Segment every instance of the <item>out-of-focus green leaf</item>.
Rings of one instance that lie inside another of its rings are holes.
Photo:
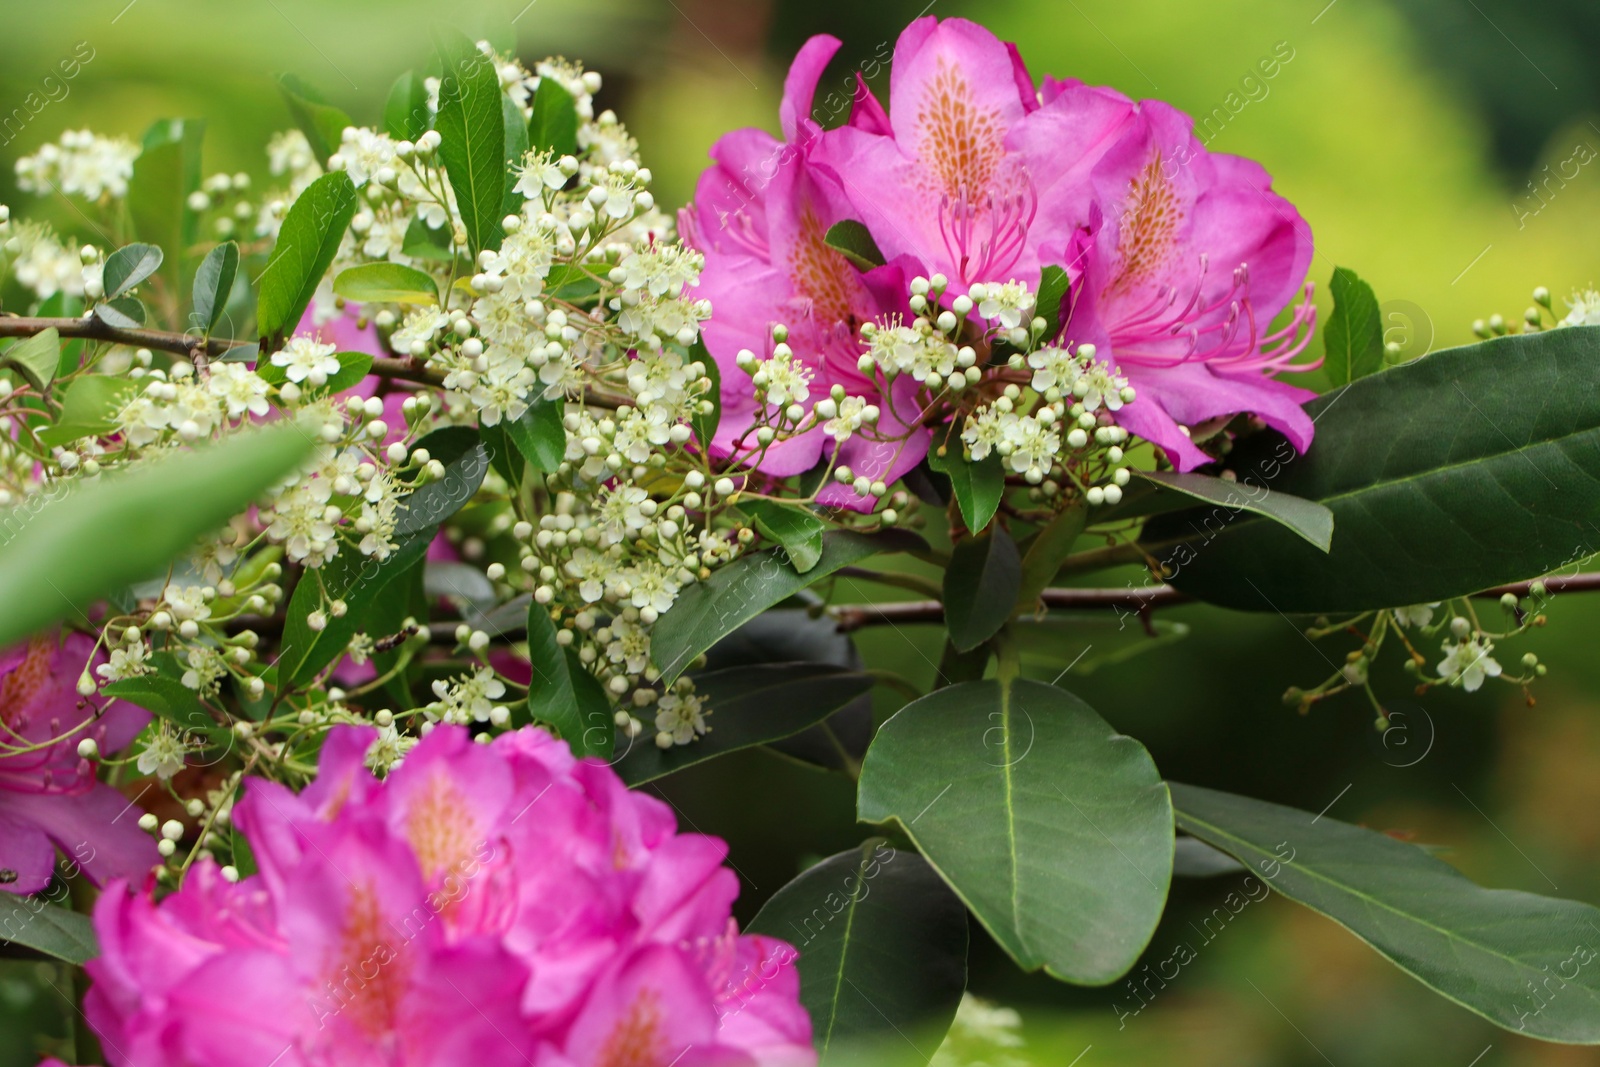
[[[387,97],[384,112],[385,131],[396,140],[409,140],[414,142],[430,127],[432,116],[428,104],[428,95],[423,77],[414,71],[407,71],[396,80]]]
[[[53,326],[30,337],[20,339],[0,353],[0,366],[12,366],[22,373],[31,385],[41,393],[48,389],[58,371],[62,357],[62,348],[58,332]]]
[[[284,73],[277,76],[278,84],[292,118],[305,135],[319,162],[326,165],[330,156],[340,148],[344,128],[354,125],[349,115],[337,107],[327,103],[320,93],[291,73]]]
[[[176,291],[182,251],[199,239],[199,215],[188,206],[188,197],[200,188],[202,173],[201,149],[205,126],[202,120],[161,120],[147,129],[139,157],[135,161],[126,201],[138,238],[172,253],[165,258],[163,275],[171,288]]]
[[[79,965],[99,955],[100,950],[90,917],[41,900],[14,897],[9,894],[0,898],[0,942],[15,944],[74,965]]]
[[[114,431],[117,426],[117,412],[138,390],[138,382],[123,377],[102,375],[86,375],[72,380],[62,398],[60,415],[56,423],[37,434],[42,442],[53,447],[66,445],[83,437],[96,436]]]

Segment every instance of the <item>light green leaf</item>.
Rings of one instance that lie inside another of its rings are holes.
[[[1195,472],[1183,473],[1172,471],[1136,471],[1139,477],[1171,491],[1208,504],[1218,505],[1230,514],[1245,511],[1273,520],[1325,553],[1331,550],[1334,533],[1334,513],[1324,504],[1294,496],[1263,484],[1245,484]]]
[[[132,329],[141,327],[145,324],[147,316],[145,307],[136,297],[124,296],[108,300],[94,306],[94,315],[109,326],[121,329]]]
[[[349,177],[341,171],[322,176],[307,187],[289,208],[272,253],[258,283],[258,331],[273,349],[279,346],[280,340],[295,328],[332,262],[358,205],[358,195]]]
[[[575,100],[554,78],[541,78],[532,102],[532,116],[529,123],[528,144],[533,150],[550,152],[557,159],[565,155],[576,155],[578,151],[577,135],[579,123]]]
[[[499,248],[503,236],[501,225],[506,177],[506,157],[500,82],[494,63],[461,33],[452,30],[443,32],[437,42],[444,69],[435,128],[442,137],[439,153],[454,192],[471,253]]]
[[[1021,576],[1021,561],[1016,544],[1004,528],[997,524],[984,536],[964,538],[954,546],[951,562],[945,573],[943,587],[946,621],[951,643],[960,652],[971,651],[990,639],[1005,625],[1018,598]]]
[[[385,262],[375,262],[348,268],[335,277],[333,285],[334,294],[359,303],[395,303],[426,306],[436,305],[439,301],[437,283],[429,274],[411,267]]]
[[[31,897],[18,898],[8,894],[0,898],[0,942],[18,945],[71,964],[79,965],[99,955],[100,950],[90,917]]]
[[[1090,708],[1062,690],[1038,682],[986,680],[951,685],[911,703],[881,727],[864,763],[858,790],[859,818],[870,823],[897,822],[1006,952],[1026,971],[1041,969],[1076,984],[1099,985],[1113,981],[1132,967],[1148,943],[1164,908],[1171,874],[1174,834],[1170,797],[1149,755],[1139,743],[1116,732]]]
[[[866,271],[884,265],[885,258],[867,227],[858,221],[846,219],[839,222],[830,227],[825,236],[825,245],[843,256],[859,269]]]
[[[48,389],[58,371],[62,360],[62,348],[57,330],[52,326],[30,337],[19,340],[0,353],[0,366],[9,365],[19,370],[33,387],[41,393]]]
[[[1372,288],[1352,271],[1341,267],[1334,270],[1330,287],[1334,300],[1333,312],[1323,330],[1325,353],[1324,367],[1334,385],[1344,385],[1382,369],[1384,362],[1384,341],[1380,306]]]
[[[528,617],[528,652],[532,673],[526,707],[532,721],[546,726],[569,745],[576,756],[595,756],[609,760],[613,751],[616,732],[611,701],[597,679],[587,670],[570,649],[562,647],[556,638],[557,630],[547,608],[535,603],[530,605]]]
[[[750,516],[762,537],[781,547],[796,571],[803,574],[817,565],[822,555],[823,535],[828,525],[809,510],[764,500],[753,500],[741,503],[740,509]]]
[[[888,531],[873,536],[834,530],[823,536],[823,552],[818,564],[802,575],[794,569],[780,550],[768,550],[747,554],[714,572],[710,579],[688,586],[679,595],[667,618],[669,622],[652,630],[652,659],[668,685],[715,642],[757,615],[839,569],[876,553],[914,550],[927,547],[920,537],[901,531]]]
[[[1545,1041],[1600,1045],[1600,910],[1587,904],[1516,891],[1483,889],[1422,849],[1371,830],[1254,799],[1173,783],[1171,787],[1181,829],[1234,857],[1279,892],[1336,921],[1409,974],[1452,1001],[1506,1029]]]
[[[1226,460],[1241,486],[1316,501],[1332,510],[1338,532],[1327,555],[1275,521],[1212,506],[1160,516],[1145,525],[1143,547],[1173,570],[1172,584],[1193,596],[1229,607],[1290,613],[1336,613],[1442,600],[1539,575],[1600,550],[1600,494],[1593,490],[1600,477],[1600,327],[1572,327],[1504,337],[1439,353],[1361,379],[1306,405],[1316,424],[1316,439],[1302,458],[1278,435],[1263,433],[1241,439]]]
[[[228,241],[213,248],[202,261],[196,272],[192,293],[192,323],[208,336],[214,330],[225,309],[236,278],[239,261],[239,251],[236,242]]]
[[[0,647],[7,646],[129,584],[151,578],[172,560],[189,549],[197,537],[215,530],[252,502],[304,459],[311,449],[311,437],[298,426],[288,425],[235,435],[221,443],[149,461],[129,471],[78,484],[22,520],[0,546],[0,602],[8,606],[0,623]]]
[[[64,393],[60,415],[55,424],[37,434],[43,443],[53,447],[66,445],[81,438],[111,433],[117,428],[117,412],[138,390],[138,382],[123,377],[100,375],[86,375],[71,380]]]
[[[695,677],[696,692],[712,715],[713,730],[689,745],[660,749],[649,732],[638,738],[614,766],[625,783],[633,787],[725,754],[790,737],[820,722],[871,689],[873,677],[861,671],[814,663],[776,663],[705,672]],[[533,612],[548,614],[536,605]]]
[[[189,247],[199,239],[199,216],[187,204],[188,197],[200,188],[202,173],[201,151],[205,125],[202,120],[162,120],[152,125],[144,136],[141,153],[135,161],[127,199],[127,203],[137,236],[142,240],[174,253],[164,260],[164,276],[176,291],[181,257],[179,250]]]
[[[811,867],[779,890],[763,907],[749,926],[750,932],[784,940],[799,950],[800,999],[812,1019],[813,1037],[822,1067],[843,1062],[836,1044],[873,1036],[926,1032],[935,1037],[949,1028],[966,987],[968,936],[965,909],[923,858],[876,838]]]
[[[163,262],[163,250],[153,245],[135,243],[120,248],[108,255],[103,268],[103,286],[105,297],[111,299],[122,296],[155,273]]]
[[[292,118],[306,137],[319,162],[325,165],[331,155],[340,148],[343,129],[355,125],[349,115],[337,107],[327,103],[321,94],[292,73],[284,73],[277,76],[278,84]]]

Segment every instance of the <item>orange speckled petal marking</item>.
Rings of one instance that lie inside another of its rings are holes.
[[[978,105],[966,75],[941,56],[934,76],[926,86],[917,109],[918,155],[936,185],[932,192],[954,198],[979,196],[989,187],[1004,156],[1004,124],[999,112]]]

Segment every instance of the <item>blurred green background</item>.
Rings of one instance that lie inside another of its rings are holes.
[[[7,0],[0,24],[0,116],[11,111],[85,41],[94,58],[0,153],[0,198],[26,213],[10,173],[13,160],[72,127],[138,135],[158,117],[207,118],[207,170],[265,172],[264,140],[290,124],[270,75],[294,71],[360,120],[374,122],[393,76],[427,57],[430,26],[441,20],[514,47],[525,61],[565,53],[606,74],[601,104],[615,108],[640,141],[664,206],[683,202],[719,133],[750,123],[773,128],[786,58],[811,32],[831,32],[847,42],[823,89],[838,88],[919,12],[974,17],[1020,45],[1029,66],[1228,117],[1210,147],[1260,158],[1318,235],[1313,277],[1323,288],[1335,264],[1353,268],[1373,283],[1408,354],[1471,340],[1470,321],[1497,312],[1518,319],[1537,283],[1563,295],[1600,277],[1600,171],[1545,185],[1546,166],[1600,150],[1600,8],[1590,0],[1202,0],[779,0],[342,0]],[[1448,858],[1479,882],[1600,902],[1599,658],[1591,650],[1600,604],[1574,593],[1551,604],[1551,628],[1505,652],[1536,651],[1552,668],[1532,707],[1510,686],[1427,698],[1407,750],[1377,745],[1362,700],[1330,701],[1302,719],[1277,699],[1287,685],[1319,682],[1347,646],[1312,647],[1286,620],[1188,608],[1164,616],[1193,626],[1187,639],[1064,681],[1121,729],[1143,740],[1169,777],[1269,798],[1449,848]],[[1491,1027],[1405,978],[1331,923],[1276,897],[1248,909],[1139,1015],[1117,1025],[1118,990],[1078,990],[1018,973],[976,936],[972,989],[1021,1011],[1026,1047],[1007,1054],[1036,1065],[1449,1065],[1483,1067],[1600,1063],[1596,1052],[1537,1045]],[[807,861],[857,842],[850,784],[756,753],[683,776],[666,791],[689,827],[728,837],[745,886],[743,918]],[[59,973],[0,960],[0,1067],[36,1064],[41,1040],[63,1033],[68,1020]],[[928,681],[937,652],[931,630],[864,630],[859,640],[868,661]],[[1161,959],[1237,881],[1180,882],[1149,959]],[[1060,637],[1060,663],[1114,637],[1089,625]],[[1243,83],[1273,51],[1293,56],[1270,81]],[[1391,661],[1383,691],[1403,701],[1410,684]]]

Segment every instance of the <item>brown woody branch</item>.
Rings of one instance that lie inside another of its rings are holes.
[[[1168,585],[1156,585],[1140,590],[1125,588],[1046,589],[1041,595],[1041,602],[1046,608],[1062,610],[1115,610],[1142,615],[1155,609],[1193,602],[1193,598]],[[846,633],[869,626],[943,622],[944,606],[938,601],[926,600],[869,605],[849,605],[836,608],[832,611],[839,632]],[[1481,598],[1498,599],[1509,592],[1521,599],[1528,597],[1535,582],[1542,581],[1547,594],[1600,590],[1600,572],[1582,572],[1574,575],[1533,580],[1498,586],[1472,595]]]

